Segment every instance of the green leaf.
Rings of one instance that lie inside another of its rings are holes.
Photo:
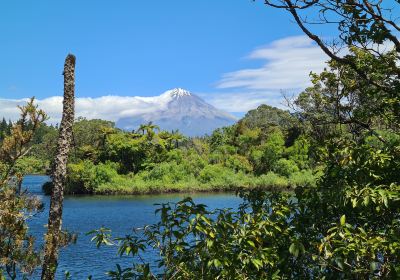
[[[222,265],[222,264],[218,259],[214,259],[213,262],[214,266],[217,268],[221,267]]]
[[[247,241],[247,242],[250,246],[255,247],[256,247],[254,242],[250,240]]]
[[[261,268],[263,264],[261,263],[263,262],[258,259],[252,259],[251,261],[253,264],[257,269]]]
[[[344,215],[342,215],[340,219],[340,222],[341,226],[344,226],[346,222],[346,216]]]
[[[369,195],[368,195],[364,197],[364,205],[367,206],[369,205],[369,201],[370,201]]]
[[[299,253],[299,251],[298,242],[293,242],[290,246],[289,248],[289,252],[296,257],[298,257]]]

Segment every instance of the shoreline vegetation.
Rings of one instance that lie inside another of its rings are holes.
[[[141,179],[129,178],[129,176],[120,176],[109,182],[105,183],[93,188],[90,192],[82,192],[85,188],[78,185],[67,185],[65,192],[66,195],[147,195],[181,193],[210,193],[233,192],[244,190],[260,189],[268,191],[292,191],[297,187],[307,185],[314,186],[316,181],[316,176],[308,171],[295,174],[289,178],[283,177],[271,172],[265,175],[258,177],[250,177],[243,174],[236,174],[236,178],[241,177],[242,181],[235,181],[235,176],[232,178],[224,178],[226,182],[214,182],[210,184],[200,183],[195,179],[191,181],[185,181],[173,183],[166,183],[162,181],[154,181],[156,180],[144,181]],[[51,180],[43,185],[43,192],[47,195],[51,194],[52,185]]]
[[[314,186],[319,175],[322,165],[312,160],[312,154],[318,152],[310,148],[309,141],[303,132],[304,126],[298,117],[286,111],[262,104],[260,107],[247,113],[245,117],[232,126],[217,129],[210,136],[188,138],[177,131],[162,131],[155,123],[142,124],[137,130],[129,132],[115,128],[112,122],[101,120],[89,120],[79,117],[74,125],[74,146],[70,155],[65,190],[65,194],[140,194],[237,191],[241,189],[292,190],[299,186]],[[37,161],[37,170],[42,172],[51,166],[55,148],[55,140],[57,136],[57,127],[43,125],[37,134],[37,142],[32,147],[29,161]],[[43,188],[44,192],[49,195],[53,186],[48,182]]]

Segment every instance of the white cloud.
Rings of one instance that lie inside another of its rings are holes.
[[[121,118],[138,115],[144,113],[152,112],[163,109],[171,97],[164,94],[156,97],[135,97],[113,96],[106,96],[95,98],[76,98],[76,116],[82,116],[91,119],[105,119],[113,121],[116,121]],[[62,96],[55,96],[40,100],[36,100],[36,104],[48,114],[50,123],[59,123],[61,119],[62,105]],[[14,120],[18,119],[20,111],[16,106],[25,104],[29,99],[0,99],[0,116],[3,116],[8,119]]]
[[[260,60],[264,62],[259,68],[249,68],[227,73],[222,76],[221,80],[217,82],[217,87],[221,92],[229,91],[234,93],[217,93],[210,96],[209,100],[213,105],[231,112],[245,112],[262,104],[266,104],[286,109],[284,103],[282,92],[291,96],[295,96],[311,84],[309,76],[310,72],[321,73],[327,66],[328,56],[310,39],[306,36],[294,36],[281,39],[273,42],[263,47],[258,48],[251,52],[246,58],[252,60]],[[387,41],[380,45],[371,45],[370,47],[382,53],[392,50],[394,46],[392,42]],[[348,55],[348,48],[344,48],[337,51],[340,56]]]
[[[232,88],[238,88],[254,90],[275,90],[302,89],[310,85],[309,72],[321,72],[326,65],[327,57],[318,46],[316,46],[307,36],[294,36],[275,41],[268,45],[255,50],[246,58],[266,61],[260,68],[244,69],[224,74],[221,80],[217,83],[217,87],[221,89]]]
[[[283,108],[283,100],[281,92],[297,93],[306,87],[310,85],[309,72],[320,72],[325,66],[326,56],[312,41],[305,36],[294,36],[275,41],[250,53],[247,58],[253,60],[260,60],[264,62],[260,68],[244,69],[224,74],[217,84],[217,89],[211,93],[200,94],[205,100],[220,109],[230,112],[246,112],[262,104],[266,104]],[[166,106],[169,96],[165,94],[154,97],[138,97],[106,96],[95,98],[76,98],[76,116],[81,116],[91,119],[100,118],[115,121],[121,118],[134,116],[144,113],[154,112]],[[49,115],[51,123],[60,123],[62,107],[62,97],[56,96],[36,101],[38,105]],[[29,99],[0,99],[0,117],[4,116],[13,120],[17,119],[19,115],[18,105],[23,105]]]
[[[237,92],[218,92],[214,93],[200,94],[201,98],[202,97],[215,107],[225,111],[237,113],[240,112],[246,112],[253,109],[257,108],[260,104],[266,104],[283,109],[287,109],[283,102],[283,97],[282,92],[278,91],[239,91]]]
[[[244,112],[255,108],[261,104],[266,104],[277,107],[285,108],[282,92],[292,95],[298,93],[302,90],[311,85],[309,74],[312,72],[321,72],[326,66],[326,62],[328,58],[319,47],[314,44],[307,36],[295,36],[281,39],[273,42],[263,47],[257,48],[246,57],[247,59],[264,61],[259,68],[248,68],[224,74],[219,82],[217,82],[217,88],[222,92],[207,95],[209,101],[217,107],[232,112]]]

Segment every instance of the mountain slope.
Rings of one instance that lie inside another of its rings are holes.
[[[232,115],[217,109],[203,100],[199,97],[181,88],[178,88],[167,91],[158,97],[144,98],[140,99],[148,104],[150,110],[136,114],[132,114],[130,117],[122,118],[117,121],[117,127],[127,130],[133,130],[138,128],[140,124],[152,122],[158,125],[161,129],[168,130],[174,130],[179,129],[180,132],[188,136],[200,136],[206,134],[210,134],[214,129],[232,124],[237,120]]]

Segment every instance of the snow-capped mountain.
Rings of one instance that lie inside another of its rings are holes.
[[[167,91],[159,96],[153,97],[135,97],[143,107],[134,106],[129,113],[129,117],[123,117],[116,122],[117,127],[127,130],[133,130],[138,128],[140,124],[152,122],[158,125],[161,129],[169,131],[179,129],[180,132],[188,136],[200,136],[206,134],[210,134],[214,129],[232,124],[237,120],[233,116],[212,106],[199,97],[186,90],[178,88]]]

